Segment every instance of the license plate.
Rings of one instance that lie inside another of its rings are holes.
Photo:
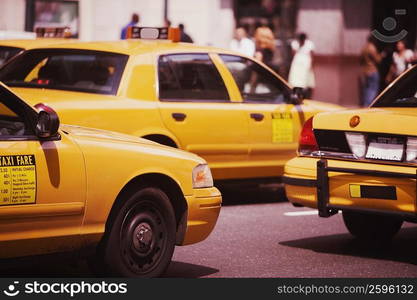
[[[377,138],[375,139],[371,139],[367,150],[366,157],[368,159],[382,160],[395,161],[401,161],[403,157],[404,151],[404,141],[400,139],[396,138]]]
[[[397,192],[395,186],[386,186],[370,185],[366,185],[350,184],[349,186],[350,198],[366,198],[370,199],[391,200],[397,200]]]

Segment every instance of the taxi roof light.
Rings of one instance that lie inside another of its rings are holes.
[[[36,36],[39,38],[70,38],[71,36],[71,32],[69,27],[37,27],[35,30]]]
[[[314,151],[320,150],[319,149],[318,144],[315,137],[313,130],[313,116],[304,123],[304,125],[300,134],[299,143],[299,153],[302,155],[307,155]]]
[[[130,26],[127,31],[127,39],[136,39],[159,40],[170,40],[174,42],[180,42],[180,33],[179,28],[167,27],[144,27]]]

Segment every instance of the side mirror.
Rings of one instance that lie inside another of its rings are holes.
[[[50,107],[42,103],[40,103],[35,105],[35,107],[38,111],[38,116],[36,126],[36,135],[40,138],[48,138],[52,137],[57,136],[60,123],[59,118],[56,112]]]
[[[290,103],[296,105],[302,104],[303,101],[306,97],[306,91],[304,88],[298,87],[294,87],[291,93],[290,98]]]

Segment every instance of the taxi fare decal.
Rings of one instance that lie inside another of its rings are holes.
[[[291,143],[294,141],[293,136],[294,138],[293,131],[293,123],[292,114],[289,112],[279,112],[275,113],[272,113],[272,143]]]
[[[14,205],[36,203],[36,172],[35,155],[14,155],[12,156],[0,156],[0,206],[9,205]]]

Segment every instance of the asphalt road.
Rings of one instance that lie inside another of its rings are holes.
[[[165,277],[184,277],[188,278],[205,277],[417,277],[417,226],[413,224],[405,224],[399,235],[389,244],[377,244],[360,242],[347,233],[340,214],[328,219],[318,218],[314,211],[303,208],[296,208],[283,200],[280,193],[268,191],[261,193],[244,191],[225,195],[228,203],[223,207],[216,228],[209,238],[199,244],[176,248],[173,260]],[[74,265],[53,262],[49,264],[33,265],[4,270],[0,273],[5,277],[21,276],[44,277],[88,277],[92,275],[84,262]],[[305,215],[298,214],[305,211]]]

